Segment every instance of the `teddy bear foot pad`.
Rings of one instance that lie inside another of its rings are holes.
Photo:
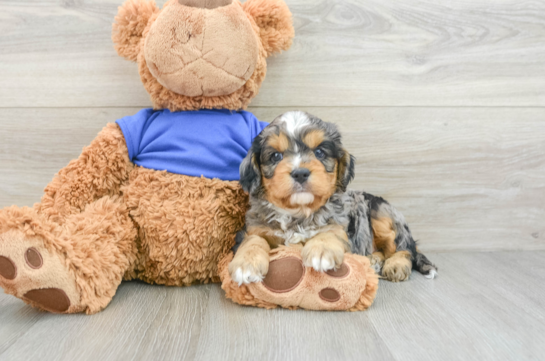
[[[378,287],[378,278],[371,268],[367,257],[347,254],[343,263],[339,269],[330,271],[325,273],[316,271],[312,268],[304,267],[301,258],[299,249],[287,247],[279,247],[271,252],[271,259],[268,272],[263,282],[244,285],[240,286],[231,279],[228,273],[227,266],[233,256],[232,254],[226,257],[220,264],[220,273],[222,280],[222,288],[227,292],[227,297],[238,303],[266,308],[274,308],[278,306],[292,309],[301,308],[313,310],[348,310],[353,311],[366,309],[372,304]]]
[[[5,292],[21,299],[35,307],[54,313],[70,313],[75,311],[80,298],[75,282],[68,270],[63,264],[60,257],[46,250],[42,243],[39,239],[27,238],[21,233],[16,230],[0,235],[0,287],[4,288]]]

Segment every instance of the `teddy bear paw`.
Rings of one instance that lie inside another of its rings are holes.
[[[224,267],[220,266],[220,272],[222,276],[223,288],[226,292],[228,297],[239,303],[268,308],[279,306],[286,308],[302,308],[314,310],[362,310],[370,306],[375,296],[378,285],[378,280],[366,257],[346,254],[340,266],[327,272],[317,271],[312,267],[305,267],[300,250],[289,247],[279,247],[271,252],[271,259],[267,273],[262,281],[239,286],[229,276]]]
[[[37,308],[56,313],[71,313],[80,311],[80,294],[76,287],[75,278],[69,271],[65,263],[64,257],[45,248],[43,241],[36,237],[27,237],[19,231],[11,231],[0,235],[0,285],[7,293],[19,298]]]

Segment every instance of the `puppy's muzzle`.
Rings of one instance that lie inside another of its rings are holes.
[[[291,177],[297,182],[301,184],[304,184],[308,179],[310,175],[310,170],[306,168],[298,168],[291,172]]]

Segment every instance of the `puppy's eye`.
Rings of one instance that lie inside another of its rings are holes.
[[[324,151],[323,150],[318,148],[314,152],[315,156],[319,159],[324,159],[326,155]]]
[[[276,152],[272,154],[270,159],[274,162],[278,162],[282,160],[283,158],[283,154],[278,152]]]

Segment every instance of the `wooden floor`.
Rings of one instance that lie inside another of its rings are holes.
[[[12,296],[0,295],[0,360],[177,360],[311,360],[418,360],[542,360],[545,353],[545,289],[542,284],[545,277],[545,252],[452,252],[431,254],[430,258],[440,266],[440,277],[432,281],[414,273],[408,282],[396,284],[382,280],[376,301],[368,311],[355,313],[269,310],[242,307],[226,300],[218,284],[183,288],[169,288],[133,282],[123,284],[109,307],[101,313],[93,316],[77,315],[55,315],[37,312]]]
[[[296,37],[291,50],[268,60],[268,75],[250,110],[266,122],[287,110],[302,109],[339,124],[349,151],[357,157],[356,178],[351,187],[386,197],[404,213],[421,247],[440,268],[440,277],[432,282],[417,274],[404,284],[382,283],[375,303],[369,311],[355,314],[253,309],[231,304],[217,285],[182,288],[166,288],[137,283],[123,283],[111,305],[101,314],[62,316],[39,313],[16,299],[0,294],[0,360],[323,360],[545,360],[545,150],[545,2],[512,0],[286,0],[294,15]],[[111,23],[122,0],[0,0],[0,207],[31,205],[39,200],[45,186],[107,123],[150,106],[149,97],[140,83],[136,65],[117,57],[111,42]]]

